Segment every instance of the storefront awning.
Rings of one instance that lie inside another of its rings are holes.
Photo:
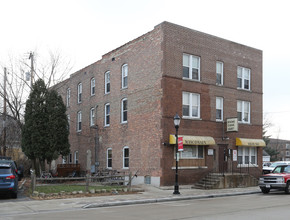
[[[263,139],[254,139],[240,138],[236,138],[236,146],[241,146],[256,147],[265,147],[266,145]]]
[[[186,145],[215,145],[215,141],[214,138],[207,136],[196,136],[182,135],[178,135],[178,137],[183,137],[183,144]],[[175,135],[170,135],[169,139],[169,143],[172,144],[176,144],[176,140]]]

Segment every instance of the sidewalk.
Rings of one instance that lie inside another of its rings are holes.
[[[228,196],[234,196],[252,194],[261,192],[258,186],[253,187],[241,188],[216,189],[212,190],[191,189],[190,186],[180,186],[180,195],[173,195],[173,187],[162,187],[158,188],[150,185],[139,185],[138,188],[144,190],[144,192],[140,192],[135,194],[119,195],[73,198],[64,199],[44,200],[29,200],[25,201],[9,200],[0,204],[0,212],[2,216],[6,216],[18,214],[31,213],[45,212],[76,209],[82,209],[114,206],[138,204],[165,202],[183,200],[198,199],[219,197]]]
[[[197,199],[230,196],[244,195],[248,194],[261,193],[261,192],[258,186],[253,187],[239,188],[217,189],[209,190],[197,189],[193,189],[189,186],[180,186],[179,190],[181,195],[173,195],[174,187],[160,187],[158,188],[153,186],[147,185],[138,186],[145,191],[140,193],[131,195],[117,196],[113,198],[99,198],[98,201],[93,201],[82,208],[92,208],[114,206],[122,205],[139,204],[151,203],[162,202],[166,202],[182,200]]]

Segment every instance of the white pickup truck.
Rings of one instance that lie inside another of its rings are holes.
[[[267,174],[272,172],[274,170],[276,166],[281,165],[290,165],[290,161],[277,161],[273,163],[269,166],[263,166],[263,174]]]

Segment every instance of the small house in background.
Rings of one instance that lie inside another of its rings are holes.
[[[5,120],[3,115],[0,115],[0,155],[4,156],[4,145],[6,148],[6,156],[10,157],[14,160],[18,160],[25,157],[22,151],[21,146],[21,128],[18,122],[13,118],[8,115],[7,115]],[[4,128],[6,128],[6,130],[4,133]]]

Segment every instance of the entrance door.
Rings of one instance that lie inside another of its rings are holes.
[[[219,154],[218,158],[219,164],[219,172],[222,173],[227,172],[227,158],[228,160],[227,155],[228,157],[227,152],[227,146],[229,145],[219,145]]]

